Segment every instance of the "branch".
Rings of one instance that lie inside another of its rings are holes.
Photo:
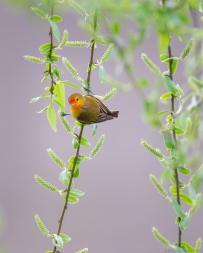
[[[67,189],[64,190],[64,192],[67,192],[65,201],[64,205],[59,222],[58,230],[57,231],[57,235],[59,235],[61,231],[62,226],[65,213],[66,209],[67,209],[69,196],[72,182],[75,169],[79,155],[80,147],[81,140],[84,127],[84,124],[82,124],[79,135],[78,140],[78,148],[77,148],[75,157],[72,169],[71,170],[70,180],[68,185]],[[91,50],[88,72],[87,76],[88,88],[87,86],[88,90],[90,88],[90,84],[91,70],[93,62],[94,50],[95,41],[93,41],[92,45]],[[94,17],[94,26],[93,37],[94,37],[96,32],[97,18],[98,13],[97,9],[96,9]],[[57,253],[56,252],[57,247],[55,245],[53,251],[53,253]],[[89,92],[90,91],[87,91],[87,95]]]
[[[173,118],[174,124],[173,133],[173,137],[175,144],[177,141],[175,130],[175,112],[174,108],[175,102],[175,97],[172,93],[171,100],[171,115]],[[172,55],[171,49],[171,45],[169,43],[168,48],[168,56],[170,60],[169,61],[169,76],[172,81],[173,79],[173,74],[172,69],[173,59],[171,59]],[[179,182],[179,178],[177,168],[174,168],[176,184],[177,197],[177,201],[180,206],[181,204],[180,200],[180,196],[179,187],[180,187]],[[182,232],[178,223],[178,246],[181,247],[181,240]],[[164,9],[165,7],[165,0],[162,0],[163,6]],[[181,1],[184,2],[184,1],[185,0]],[[180,221],[180,218],[179,219]]]
[[[173,137],[175,144],[177,141],[175,130],[175,112],[174,107],[175,101],[175,97],[172,93],[171,102],[171,114],[173,118],[174,124],[173,133]],[[180,200],[180,194],[179,189],[180,187],[179,182],[179,178],[177,168],[174,168],[176,183],[177,198],[177,202],[181,205]],[[172,69],[173,60],[171,59],[172,55],[171,50],[171,45],[168,45],[168,55],[170,59],[169,62],[169,76],[171,80],[173,80],[173,76]],[[178,246],[181,247],[181,238],[182,232],[179,226],[178,227],[179,235],[178,242]]]
[[[50,38],[51,42],[50,40],[51,45],[50,49],[50,53],[49,58],[51,62],[53,47],[53,33],[52,28],[50,25],[50,30],[49,34]],[[52,65],[53,64],[49,63],[49,73],[51,80],[51,86],[50,91],[53,96],[53,89],[54,81],[52,71]],[[53,5],[51,8],[51,18],[53,15]]]

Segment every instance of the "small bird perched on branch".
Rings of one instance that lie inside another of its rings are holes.
[[[119,111],[112,111],[107,108],[103,103],[101,99],[97,98],[96,96],[88,95],[82,95],[77,93],[73,93],[68,99],[68,102],[70,106],[70,111],[73,117],[78,121],[83,124],[91,124],[103,122],[118,117],[118,115]],[[67,115],[64,112],[63,116]]]

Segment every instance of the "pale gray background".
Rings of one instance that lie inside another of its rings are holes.
[[[71,140],[58,121],[58,132],[55,134],[48,124],[45,113],[39,115],[35,113],[46,106],[47,100],[39,101],[34,104],[29,104],[29,100],[42,94],[45,86],[49,86],[49,83],[40,83],[43,73],[43,66],[28,62],[23,59],[24,54],[39,56],[38,49],[40,45],[49,41],[48,32],[48,23],[40,20],[36,22],[32,14],[12,11],[0,3],[0,55],[1,97],[0,101],[1,123],[1,160],[0,207],[4,223],[4,230],[0,241],[10,253],[28,253],[45,252],[53,249],[51,240],[42,235],[35,224],[34,215],[39,214],[51,233],[56,233],[58,222],[64,202],[61,197],[44,189],[35,182],[33,175],[37,174],[58,187],[62,186],[58,180],[60,169],[51,160],[47,154],[46,149],[51,148],[66,161],[70,156],[75,154],[71,144]],[[87,246],[90,253],[158,253],[167,252],[166,248],[158,243],[151,234],[151,229],[154,225],[172,242],[177,241],[177,226],[174,222],[176,216],[169,202],[160,196],[149,180],[150,173],[160,176],[162,169],[158,161],[141,146],[139,141],[143,138],[156,147],[164,148],[161,137],[156,130],[150,129],[148,125],[143,122],[141,113],[142,103],[136,92],[118,93],[106,106],[120,111],[118,119],[100,124],[98,133],[95,137],[91,137],[91,127],[85,128],[84,135],[88,137],[93,147],[101,134],[106,133],[106,139],[103,147],[99,154],[91,161],[84,162],[81,167],[81,176],[75,182],[75,187],[86,193],[76,205],[69,205],[63,225],[62,232],[68,234],[73,240],[59,252],[75,252]],[[153,77],[141,60],[140,55],[144,51],[158,64],[157,44],[156,39],[151,34],[147,42],[139,48],[135,56],[135,70],[138,77],[148,76],[153,81]],[[67,48],[60,54],[66,56],[78,70],[81,76],[85,78],[90,49],[75,49]],[[61,31],[66,28],[69,32],[71,40],[88,40],[88,36],[83,33],[77,26],[78,15],[73,11],[63,16],[64,22],[59,24]],[[198,237],[202,235],[202,209],[192,218],[188,229],[183,232],[183,241],[189,241],[193,246]],[[93,70],[91,85],[94,92],[101,95],[110,90],[108,86],[99,82],[98,75],[98,70]],[[94,57],[98,60],[104,51],[103,47],[99,46]],[[112,62],[105,65],[109,72],[113,72],[116,64]],[[69,74],[66,70],[63,79],[67,79],[79,85]],[[173,51],[178,52],[184,47],[178,41],[176,47]],[[88,154],[91,149],[81,147],[81,154]],[[182,74],[175,79],[182,84]],[[74,90],[68,88],[67,95],[71,94]],[[69,116],[69,120],[73,127],[74,120]],[[121,81],[128,81],[123,75]]]

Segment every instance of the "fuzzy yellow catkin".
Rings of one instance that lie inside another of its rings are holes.
[[[150,175],[150,179],[155,187],[162,196],[167,197],[168,196],[166,191],[163,187],[159,182],[155,176],[151,174]]]
[[[34,177],[37,182],[42,186],[47,189],[54,192],[58,192],[58,189],[54,186],[43,179],[39,176],[37,175],[34,176]]]
[[[35,217],[35,221],[40,230],[44,235],[49,236],[49,231],[48,230],[43,223],[38,215],[36,213]]]
[[[59,48],[61,48],[65,46],[67,42],[68,38],[69,35],[67,30],[64,30],[62,38],[60,43],[58,47]]]
[[[158,75],[162,75],[160,69],[151,61],[147,55],[143,53],[141,56],[141,57],[147,66],[148,66],[151,71]]]
[[[143,140],[141,140],[141,144],[153,154],[158,157],[158,159],[162,160],[164,157],[164,156],[159,149],[156,149],[154,148],[145,141]]]
[[[158,230],[154,227],[152,228],[152,232],[155,238],[161,243],[167,246],[170,246],[170,242],[160,234]]]
[[[67,168],[66,167],[66,166],[65,162],[62,161],[50,147],[48,150],[47,148],[47,151],[49,155],[56,164],[63,169]]]
[[[181,54],[180,57],[181,61],[182,60],[187,57],[191,50],[193,45],[194,40],[192,37],[188,42],[185,48]]]
[[[196,195],[196,199],[193,205],[189,210],[188,213],[191,215],[193,215],[198,209],[200,205],[201,195],[201,193],[200,193]]]
[[[79,77],[79,73],[77,71],[67,59],[68,58],[64,57],[63,56],[62,61],[65,66],[73,76],[74,77],[78,80],[82,79]]]
[[[196,242],[195,253],[200,253],[201,251],[202,239],[200,238],[198,238]]]

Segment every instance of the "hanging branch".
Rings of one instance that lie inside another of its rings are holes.
[[[50,91],[53,96],[53,87],[55,82],[54,81],[53,75],[52,72],[52,65],[53,64],[49,63],[49,70],[48,70],[51,80],[51,84]],[[49,34],[50,38],[50,45],[51,43],[50,50],[49,59],[51,62],[53,47],[53,33],[52,28],[50,25],[50,30]],[[53,8],[54,8],[52,5],[51,10],[51,19],[53,15]]]
[[[173,128],[173,138],[176,145],[177,141],[175,130],[175,108],[174,110],[175,104],[175,98],[174,94],[171,94],[171,115],[173,118],[174,127]],[[168,47],[169,67],[169,76],[172,81],[173,81],[173,73],[172,71],[173,59],[171,59],[172,55],[171,46],[170,41]],[[174,168],[176,184],[177,200],[178,204],[181,205],[180,199],[180,195],[179,188],[180,187],[179,182],[179,178],[177,168]],[[182,232],[179,225],[178,226],[178,246],[181,247],[181,240]],[[162,1],[163,5],[163,8],[165,8],[165,0]],[[179,216],[179,220],[180,222],[180,218]]]
[[[78,147],[76,151],[75,160],[74,158],[73,166],[71,170],[70,178],[68,186],[64,191],[65,192],[67,192],[65,201],[61,215],[59,222],[58,230],[57,231],[57,235],[59,235],[61,231],[62,226],[65,213],[66,210],[68,205],[68,201],[70,193],[71,186],[75,169],[79,155],[80,147],[81,140],[84,127],[84,124],[82,124],[81,127],[78,139]],[[92,44],[90,58],[90,60],[88,66],[88,71],[87,78],[86,80],[88,84],[87,88],[88,90],[90,89],[90,85],[91,71],[93,63],[94,51],[95,46],[95,42],[93,39]],[[94,37],[96,32],[97,20],[98,11],[96,8],[94,18],[94,26],[93,37]],[[55,253],[57,248],[55,245],[52,252]],[[89,91],[86,93],[89,94]]]

